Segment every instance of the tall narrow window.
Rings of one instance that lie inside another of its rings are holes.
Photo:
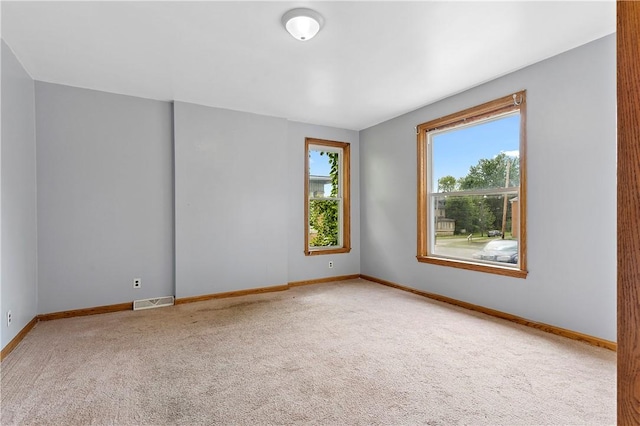
[[[306,138],[305,161],[305,255],[311,255],[345,253],[350,251],[350,147],[348,143]]]
[[[418,261],[518,277],[526,277],[526,175],[525,152],[525,90],[470,109],[422,124],[418,128]]]

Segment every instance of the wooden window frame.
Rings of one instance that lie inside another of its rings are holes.
[[[526,209],[527,168],[526,159],[526,91],[522,90],[516,93],[421,124],[417,128],[417,156],[418,160],[417,169],[418,180],[417,185],[417,258],[418,262],[440,265],[519,278],[527,278]],[[432,131],[448,129],[462,125],[478,122],[515,111],[519,111],[520,117],[520,140],[519,147],[520,169],[519,210],[519,243],[518,253],[519,257],[518,268],[507,267],[462,260],[437,257],[429,252],[429,237],[431,230],[431,217],[426,217],[429,210],[428,179],[427,170],[428,164],[427,151],[428,133]]]
[[[304,186],[305,195],[304,200],[305,205],[304,210],[304,252],[306,256],[337,254],[342,253],[348,253],[351,251],[350,214],[350,143],[313,138],[305,137]],[[340,178],[339,182],[342,201],[341,224],[340,228],[342,245],[337,247],[326,248],[309,246],[309,203],[310,199],[309,194],[309,152],[310,146],[325,146],[331,148],[337,148],[342,150],[340,165]]]

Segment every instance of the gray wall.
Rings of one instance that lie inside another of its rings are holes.
[[[1,290],[0,347],[4,348],[28,322],[32,320],[37,313],[37,278],[36,155],[35,111],[34,82],[18,61],[8,46],[2,40],[1,47],[2,63],[1,70],[2,136],[1,151],[1,241],[2,246],[1,267]],[[12,326],[7,326],[7,310],[12,310]]]
[[[358,132],[294,123],[281,119],[178,102],[171,104],[46,83],[36,82],[39,239],[39,313],[98,306],[169,294],[184,297],[284,284],[290,281],[359,273],[359,229]],[[329,270],[323,257],[303,257],[302,211],[304,138],[308,136],[352,142],[352,253],[333,256],[334,269]],[[142,290],[132,289],[133,277],[143,278]]]
[[[173,294],[173,151],[172,104],[47,83],[36,82],[37,163],[38,181],[38,269],[39,275],[38,312],[43,313],[121,303],[139,299]],[[133,278],[142,278],[142,288],[134,289],[132,283]]]
[[[609,36],[400,117],[361,131],[361,190],[362,273],[405,285],[610,340],[616,341],[616,101],[615,36]],[[518,279],[416,262],[416,125],[520,90],[527,89],[528,233],[528,279]]]
[[[287,284],[287,217],[288,211],[286,137],[287,123],[284,119],[175,102],[175,179],[176,297],[183,297]]]
[[[283,119],[175,102],[176,232],[176,296],[184,297],[284,284],[288,282],[359,273],[359,170],[358,132],[287,121]],[[305,136],[352,143],[352,253],[329,256],[304,256],[303,190]],[[334,269],[328,269],[328,260],[334,260]]]
[[[296,122],[288,122],[287,153],[289,204],[288,213],[288,245],[289,281],[300,281],[334,276],[356,274],[360,274],[360,201],[359,134],[355,131],[312,125]],[[350,253],[330,255],[304,256],[304,245],[304,169],[305,137],[332,140],[351,143],[351,241],[352,249]],[[331,259],[334,263],[334,269],[328,269],[328,263]]]
[[[34,84],[4,44],[2,51],[2,302],[2,347],[38,313],[98,306],[169,294],[184,297],[274,285],[331,276],[361,273],[615,341],[616,162],[615,157],[615,37],[611,36],[360,132],[292,122],[282,119],[182,103],[167,103],[38,82]],[[415,259],[416,224],[415,125],[523,89],[528,89],[528,249],[529,277],[523,280],[418,263]],[[303,255],[303,171],[304,140],[306,136],[352,143],[352,253],[309,257]],[[14,316],[13,329],[6,330],[6,310],[11,308]],[[143,278],[142,290],[132,289],[132,278]],[[334,270],[327,267],[329,259],[335,262]]]

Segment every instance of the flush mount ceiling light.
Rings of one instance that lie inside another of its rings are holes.
[[[314,37],[322,27],[324,20],[322,16],[316,11],[306,8],[297,8],[287,11],[282,17],[281,21],[286,30],[295,38],[302,41],[306,41]]]

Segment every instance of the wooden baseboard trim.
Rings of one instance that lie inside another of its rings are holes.
[[[289,290],[289,285],[279,285],[277,286],[265,287],[242,290],[219,293],[188,297],[180,298],[175,300],[175,305],[181,304],[197,302],[215,299],[243,296],[247,295],[281,291]]]
[[[613,351],[617,351],[617,343],[596,337],[566,329],[546,324],[533,321],[517,316],[500,311],[465,302],[444,296],[415,289],[385,280],[366,275],[360,275],[361,278],[370,281],[409,292],[432,299],[475,311],[530,327],[567,338],[584,342],[596,346],[608,349]]]
[[[346,275],[316,279],[299,281],[289,282],[288,285],[289,287],[293,287],[309,285],[324,283],[339,281],[355,279],[361,278],[359,274],[353,274],[351,275]]]
[[[37,317],[34,317],[4,348],[0,352],[0,361],[4,360],[4,358],[12,352],[15,348],[24,338],[31,329],[35,326],[38,321]]]
[[[41,314],[37,316],[38,321],[46,321],[67,318],[100,314],[131,310],[133,309],[133,303],[131,302],[118,304],[101,306],[81,309],[57,312],[45,314]]]
[[[347,280],[360,278],[360,274],[352,274],[350,275],[346,275],[316,279],[290,282],[288,284],[268,287],[264,287],[242,290],[219,293],[188,297],[178,298],[174,301],[176,305],[181,304],[197,302],[215,299],[243,296],[247,295],[264,293],[282,291],[288,290],[289,288],[294,287],[316,284]]]

